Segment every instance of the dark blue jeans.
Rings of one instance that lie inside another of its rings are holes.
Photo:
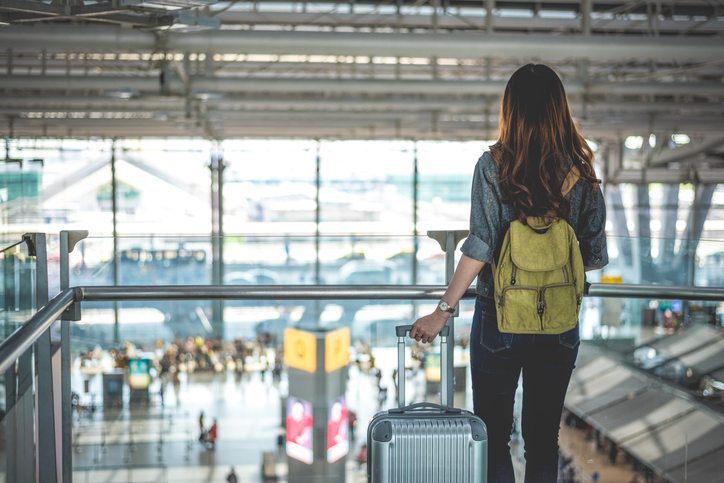
[[[496,310],[493,300],[478,297],[476,304],[470,340],[472,382],[475,413],[483,419],[488,429],[488,483],[515,483],[509,447],[513,418],[514,397],[521,371],[523,375],[522,435],[525,443],[525,483],[553,483],[557,482],[558,458],[558,434],[565,395],[578,352],[579,340],[578,327],[559,335],[542,335],[501,333],[497,328]]]

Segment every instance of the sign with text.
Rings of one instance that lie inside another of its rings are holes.
[[[313,333],[290,328],[286,328],[284,335],[284,354],[285,360],[288,366],[314,373],[316,370],[316,337]]]
[[[350,328],[343,328],[326,334],[325,341],[325,368],[326,372],[331,372],[342,367],[346,366],[349,361],[349,349],[351,341]]]

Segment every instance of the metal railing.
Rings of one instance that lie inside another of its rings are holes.
[[[58,467],[64,483],[72,482],[72,449],[70,359],[70,322],[80,320],[80,304],[85,301],[222,300],[438,300],[446,290],[446,286],[416,285],[345,286],[295,285],[221,286],[215,285],[177,286],[95,286],[69,287],[68,256],[77,241],[87,236],[87,232],[65,232],[61,233],[61,292],[48,302],[47,295],[47,265],[44,234],[26,235],[33,243],[38,265],[38,312],[0,344],[0,372],[5,374],[6,386],[10,376],[15,382],[24,359],[34,349],[37,362],[39,418],[37,428],[39,471],[38,479],[42,483],[57,481]],[[675,286],[609,284],[591,284],[587,296],[623,298],[650,298],[688,300],[724,301],[724,288]],[[60,399],[52,393],[53,378],[59,376],[51,370],[51,355],[50,326],[61,317],[61,365],[60,372],[62,392]],[[19,473],[9,473],[20,469],[19,462],[15,469],[9,469],[8,482],[25,481]],[[447,281],[451,276],[453,251],[445,250],[448,260]],[[54,414],[61,413],[61,435],[56,434]],[[469,287],[462,298],[476,298],[475,290]],[[55,452],[56,441],[60,441],[61,451]],[[59,452],[61,461],[55,458]]]

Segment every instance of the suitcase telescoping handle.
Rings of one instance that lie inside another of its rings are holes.
[[[408,333],[412,330],[412,325],[396,326],[396,335],[398,339],[398,371],[397,375],[398,381],[398,407],[405,407],[405,341]],[[441,405],[445,407],[451,407],[452,403],[448,389],[447,378],[450,377],[448,363],[448,357],[449,343],[448,339],[449,331],[449,326],[444,326],[440,333],[441,341],[440,345],[441,349]]]

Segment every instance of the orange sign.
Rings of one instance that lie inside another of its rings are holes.
[[[601,276],[601,283],[607,283],[622,284],[623,282],[623,278],[619,276]]]
[[[349,361],[349,348],[351,341],[350,328],[343,328],[326,334],[325,341],[325,368],[326,372],[331,372],[342,367],[346,366]]]
[[[284,338],[284,354],[285,360],[288,366],[314,373],[316,370],[316,347],[317,341],[315,335],[311,333],[291,328],[286,328]]]

